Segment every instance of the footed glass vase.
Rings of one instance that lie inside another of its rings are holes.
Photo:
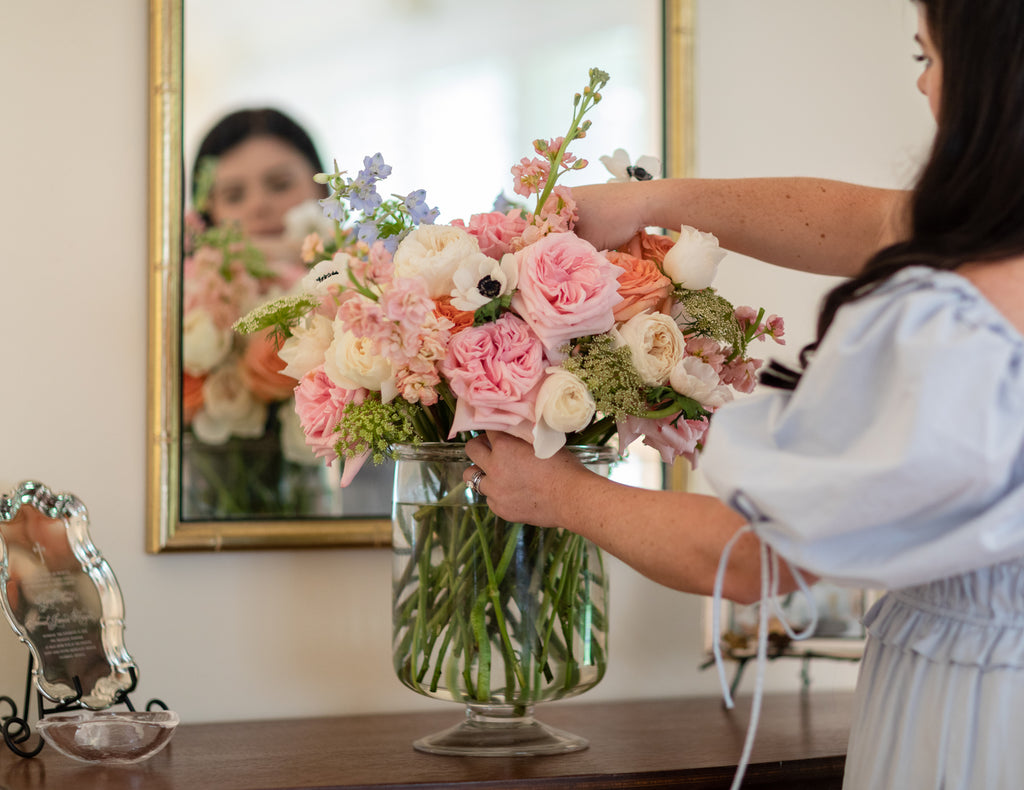
[[[485,500],[461,480],[469,461],[461,444],[439,443],[397,447],[393,518],[393,661],[398,678],[409,688],[427,696],[465,705],[465,719],[447,730],[418,739],[413,746],[420,751],[453,755],[495,756],[557,754],[587,748],[586,739],[545,725],[533,718],[534,704],[575,696],[598,684],[606,670],[608,583],[600,549],[575,533],[503,521],[489,510]],[[582,447],[573,449],[590,468],[606,473],[616,454],[610,447]]]

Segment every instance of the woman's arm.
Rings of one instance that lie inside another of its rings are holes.
[[[562,527],[582,535],[654,581],[685,592],[710,596],[723,547],[745,523],[741,516],[713,497],[681,492],[652,491],[619,484],[586,469],[565,450],[546,460],[536,459],[532,446],[507,434],[488,432],[487,437],[471,440],[466,447],[470,459],[486,473],[480,485],[492,511],[503,518],[548,527]],[[749,532],[734,545],[724,579],[723,597],[742,603],[754,602],[760,597],[760,563],[759,540]],[[784,593],[796,589],[795,581],[783,570],[779,590]]]
[[[572,191],[580,209],[576,232],[602,250],[620,247],[640,228],[654,226],[672,230],[687,225],[715,234],[724,248],[784,267],[818,274],[853,276],[875,251],[901,238],[907,193],[822,179],[795,178],[713,179],[671,179],[574,187]]]

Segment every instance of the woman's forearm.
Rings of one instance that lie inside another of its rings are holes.
[[[581,477],[563,502],[563,526],[586,537],[642,574],[661,584],[689,593],[711,595],[718,566],[725,545],[745,523],[742,517],[714,497],[682,492],[651,491],[622,485],[591,473],[587,478]],[[749,532],[741,537],[731,551],[724,578],[723,597],[745,604],[758,600],[760,593],[760,544],[756,536]],[[786,593],[796,588],[795,581],[783,571],[779,590]]]
[[[587,538],[652,580],[685,592],[710,595],[723,548],[745,523],[741,516],[714,497],[682,492],[655,491],[619,484],[586,469],[571,454],[563,451],[546,460],[537,459],[530,444],[504,434],[488,432],[487,439],[477,438],[466,444],[469,457],[486,473],[480,486],[493,512],[507,520],[568,529]],[[746,534],[733,546],[722,592],[726,598],[744,603],[757,600],[760,594],[760,543],[754,534]],[[797,588],[792,578],[784,571],[780,579],[780,592]]]
[[[874,252],[902,237],[907,193],[823,179],[794,177],[739,179],[672,179],[573,188],[581,207],[577,232],[601,248],[612,248],[625,242],[617,237],[648,226],[676,229],[685,224],[716,235],[724,248],[783,267],[820,274],[853,276]]]

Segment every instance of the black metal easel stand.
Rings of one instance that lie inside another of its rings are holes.
[[[8,748],[20,757],[31,758],[39,754],[45,744],[41,737],[31,749],[21,747],[29,740],[33,733],[29,723],[30,707],[34,687],[33,678],[34,661],[30,653],[29,658],[23,708],[23,716],[19,717],[17,705],[11,697],[0,694],[0,703],[5,703],[11,707],[11,715],[0,717],[0,731]],[[77,675],[73,677],[75,695],[62,700],[54,706],[47,708],[43,693],[36,688],[35,693],[40,720],[48,714],[86,709],[81,700],[83,693],[80,679]],[[134,666],[127,669],[131,680],[130,688],[119,690],[116,694],[112,705],[125,704],[129,711],[136,711],[128,695],[136,689],[139,680]],[[145,710],[150,711],[156,707],[167,711],[168,707],[163,701],[153,698],[147,704]]]

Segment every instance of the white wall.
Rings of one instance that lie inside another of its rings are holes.
[[[0,490],[30,478],[83,498],[90,510],[93,537],[117,573],[127,603],[127,645],[143,672],[136,702],[160,695],[190,722],[386,710],[434,709],[439,705],[403,689],[393,677],[389,657],[390,556],[383,549],[153,556],[143,551],[146,381],[147,5],[136,0],[113,0],[102,4],[64,3],[56,16],[45,3],[6,3],[0,37],[0,96],[5,97],[0,134],[0,256],[3,301],[0,320],[6,366],[0,393]],[[887,185],[905,184],[929,124],[912,86],[912,19],[907,0],[701,0],[698,4],[697,112],[698,174],[705,176],[784,174],[821,175]],[[701,672],[701,599],[663,590],[618,565],[613,578],[611,666],[604,683],[582,700],[715,693],[714,672]],[[793,347],[806,340],[821,283],[735,258],[718,283],[734,300],[762,303],[787,317]],[[27,653],[12,635],[0,633],[0,692],[20,697]],[[822,665],[813,672],[820,685],[851,685],[852,669]],[[799,666],[780,662],[770,667],[770,687],[795,687]]]

